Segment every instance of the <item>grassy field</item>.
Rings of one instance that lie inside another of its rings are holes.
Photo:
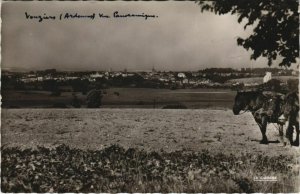
[[[2,162],[2,175],[1,179],[2,191],[9,192],[133,192],[299,192],[299,159],[300,155],[299,148],[284,146],[279,141],[278,131],[274,125],[269,125],[267,133],[270,143],[266,145],[258,144],[261,136],[257,125],[250,114],[246,113],[235,117],[230,110],[168,110],[146,109],[101,109],[95,110],[85,109],[2,109]],[[269,177],[277,177],[275,182],[255,181],[254,177]]]
[[[189,108],[231,108],[235,94],[235,92],[230,90],[212,89],[181,89],[177,90],[161,89],[133,88],[113,88],[109,89],[106,89],[102,100],[103,108],[161,108],[167,105],[174,104],[182,104]],[[41,108],[52,107],[56,103],[63,103],[67,106],[71,106],[72,96],[72,92],[63,92],[60,97],[50,96],[50,92],[40,91],[4,91],[2,95],[3,97],[3,107],[35,108],[37,107]],[[80,93],[77,93],[78,98],[84,102],[86,97]],[[116,95],[117,92],[120,95]]]

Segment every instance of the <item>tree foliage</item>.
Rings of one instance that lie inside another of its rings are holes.
[[[59,96],[61,95],[61,91],[59,89],[59,84],[56,80],[52,79],[48,80],[44,80],[42,83],[42,86],[44,90],[52,92],[51,95],[54,96]]]
[[[75,95],[77,94],[73,94],[73,99],[72,97],[71,105],[75,108],[80,108],[82,103],[80,99]]]
[[[98,90],[94,89],[90,91],[87,95],[86,102],[87,100],[87,108],[99,108],[101,106],[102,102],[102,96],[103,98],[101,90]]]
[[[238,15],[238,22],[241,23],[244,19],[248,20],[244,26],[245,30],[249,25],[254,25],[253,33],[248,37],[244,39],[239,37],[237,40],[237,44],[244,47],[247,50],[251,49],[252,51],[251,59],[255,60],[260,56],[268,58],[268,65],[271,66],[273,61],[277,59],[280,55],[280,61],[279,66],[284,66],[289,67],[292,63],[296,63],[296,60],[299,55],[299,25],[298,4],[298,0],[214,0],[210,1],[201,0],[197,1],[201,8],[201,11],[210,11],[220,15],[229,13],[233,15]]]
[[[88,92],[88,87],[90,83],[89,82],[87,79],[82,80],[78,78],[79,79],[75,79],[71,81],[71,85],[73,90],[73,92],[82,92],[83,96],[84,95]]]

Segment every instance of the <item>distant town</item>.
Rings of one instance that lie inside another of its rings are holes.
[[[254,81],[248,83],[243,81],[241,78],[248,78],[263,77],[266,72],[271,72],[273,77],[280,76],[287,76],[298,77],[299,73],[297,70],[273,68],[243,68],[239,69],[225,68],[210,68],[197,71],[173,72],[175,71],[157,71],[154,67],[151,71],[131,72],[125,69],[122,71],[83,71],[79,72],[65,71],[58,71],[55,69],[48,69],[41,71],[19,72],[2,71],[2,89],[31,90],[53,90],[65,92],[77,91],[86,92],[93,88],[123,87],[140,88],[167,88],[171,89],[188,88],[232,88],[243,85],[249,86],[253,86],[261,84],[262,80]]]
[[[78,108],[83,107],[130,108],[153,108],[176,107],[183,108],[231,107],[233,99],[235,95],[235,90],[251,88],[257,88],[266,87],[263,83],[263,78],[268,76],[272,81],[267,84],[267,88],[274,91],[274,84],[279,91],[287,91],[298,87],[298,72],[294,70],[274,68],[244,68],[240,69],[224,68],[210,68],[197,71],[158,71],[154,68],[149,71],[129,71],[125,69],[121,71],[59,71],[55,69],[48,69],[40,71],[20,72],[2,71],[1,79],[2,83],[2,107],[7,108]],[[96,106],[88,104],[92,95],[96,98],[90,102],[97,102]]]

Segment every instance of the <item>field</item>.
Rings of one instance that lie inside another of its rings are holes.
[[[103,95],[102,104],[102,108],[161,108],[167,105],[178,104],[182,104],[189,108],[231,108],[233,99],[235,95],[235,91],[220,89],[180,89],[176,90],[162,89],[134,88],[111,88],[103,91],[107,92]],[[3,107],[33,108],[43,108],[52,107],[56,103],[64,103],[66,106],[71,107],[72,96],[72,92],[62,92],[61,96],[51,96],[51,92],[41,91],[5,91],[2,93],[3,97]],[[80,93],[76,93],[79,99],[85,102],[86,96]]]
[[[165,192],[299,192],[299,148],[284,146],[279,141],[278,131],[274,125],[269,125],[267,134],[270,142],[267,146],[259,144],[261,136],[258,127],[249,113],[234,116],[231,110],[225,108],[221,110],[209,109],[162,110],[158,109],[2,109],[2,190],[13,192],[52,192]],[[254,177],[269,177],[276,177],[276,182],[254,181]]]

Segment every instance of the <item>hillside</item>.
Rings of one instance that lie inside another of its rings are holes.
[[[247,78],[233,79],[228,81],[228,83],[234,83],[238,82],[246,84],[252,83],[256,83],[261,84],[263,83],[263,77],[250,77],[252,78]],[[282,81],[283,82],[287,82],[287,80],[291,79],[295,80],[293,79],[300,79],[296,76],[272,76],[273,79],[277,79]]]

